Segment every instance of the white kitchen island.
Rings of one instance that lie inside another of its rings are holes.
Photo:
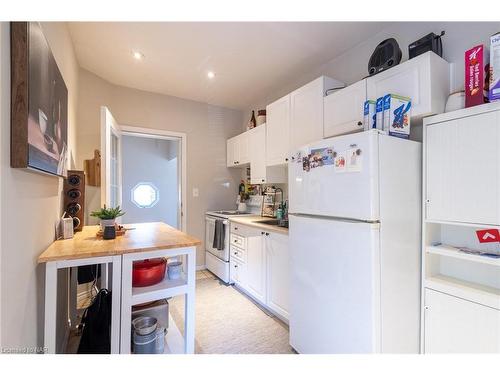
[[[45,306],[44,345],[48,353],[56,353],[57,269],[93,264],[112,264],[111,289],[112,293],[111,353],[130,354],[131,328],[131,311],[133,305],[149,302],[179,295],[185,295],[184,339],[174,323],[166,337],[165,353],[181,353],[194,354],[195,278],[196,246],[200,244],[199,240],[163,223],[127,224],[131,230],[113,240],[105,240],[95,237],[99,226],[86,226],[71,239],[55,241],[38,259],[38,263],[45,263],[46,274],[45,279]],[[132,265],[134,261],[159,257],[185,257],[187,264],[182,279],[170,280],[166,274],[163,281],[150,287],[132,288]]]

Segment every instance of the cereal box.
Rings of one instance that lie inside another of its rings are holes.
[[[376,102],[372,100],[367,100],[364,104],[364,117],[363,122],[365,132],[366,130],[375,129],[376,127]]]
[[[383,130],[384,123],[383,122],[383,97],[381,97],[376,100],[376,128],[380,130]]]
[[[491,36],[490,41],[490,67],[489,71],[490,75],[489,80],[489,100],[492,101],[500,100],[500,32]]]
[[[384,129],[389,135],[398,137],[408,139],[410,135],[411,103],[411,99],[410,98],[392,94],[387,94],[384,98]]]
[[[489,74],[489,62],[488,51],[486,50],[484,45],[479,45],[465,52],[465,101],[465,107],[469,107],[482,104],[488,101],[488,96],[484,94],[488,92],[487,87],[489,84],[489,79],[486,79]]]

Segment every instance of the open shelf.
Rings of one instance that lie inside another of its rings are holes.
[[[425,279],[425,287],[461,298],[467,300],[481,304],[496,309],[500,309],[500,289],[495,288],[475,283],[469,282],[451,277],[442,275],[435,275]]]
[[[442,245],[436,246],[426,246],[426,252],[430,254],[435,254],[454,258],[469,261],[485,264],[496,266],[500,266],[500,258],[493,258],[485,256],[473,254],[469,254],[461,251],[457,248],[452,246]]]
[[[175,296],[185,294],[187,293],[187,282],[184,276],[179,279],[172,280],[168,278],[168,275],[166,274],[164,279],[159,283],[151,286],[145,287],[132,287],[132,305],[135,305]]]

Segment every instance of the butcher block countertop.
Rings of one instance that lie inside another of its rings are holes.
[[[268,217],[264,217],[256,215],[246,215],[244,216],[232,216],[228,219],[232,222],[257,228],[272,232],[280,233],[283,234],[288,235],[288,228],[282,227],[276,225],[264,224],[258,221],[272,220],[273,218]]]
[[[58,240],[52,243],[38,258],[38,263],[43,263],[51,261],[66,260],[119,255],[136,252],[143,252],[161,249],[173,249],[200,245],[202,241],[161,222],[148,223],[128,224],[123,226],[130,229],[124,235],[112,240],[104,240],[95,236],[100,226],[84,226],[82,231],[76,232],[74,238],[63,240]]]

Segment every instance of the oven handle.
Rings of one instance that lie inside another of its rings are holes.
[[[215,222],[216,219],[211,217],[206,217],[206,221]],[[229,223],[229,221],[227,220],[223,220],[223,224],[226,225],[230,224]]]

